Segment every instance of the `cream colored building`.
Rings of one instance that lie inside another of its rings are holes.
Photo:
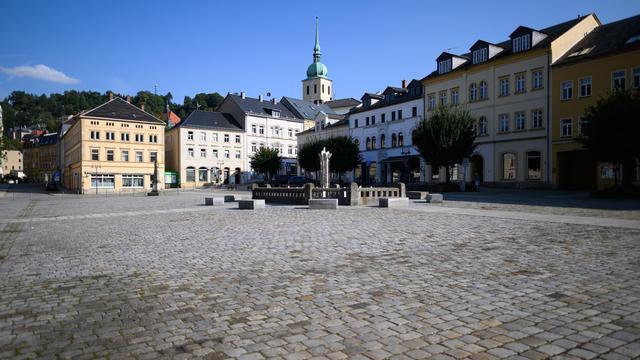
[[[504,186],[528,187],[548,184],[550,179],[549,104],[549,93],[550,65],[601,23],[596,16],[592,14],[539,30],[521,26],[512,33],[509,40],[498,43],[492,43],[480,40],[475,43],[467,54],[459,55],[444,52],[437,59],[437,69],[422,80],[424,86],[425,112],[427,119],[437,106],[465,105],[477,121],[477,148],[470,160],[470,167],[465,180],[470,181],[478,175],[483,183]],[[434,174],[426,174],[431,179],[444,177]]]
[[[166,165],[167,170],[178,173],[178,182],[181,187],[199,186],[224,183],[237,184],[246,182],[247,172],[246,155],[244,146],[246,139],[245,133],[240,125],[231,114],[226,113],[199,111],[194,111],[185,119],[165,133],[165,143]]]
[[[66,188],[84,193],[96,191],[131,191],[151,189],[154,176],[154,164],[156,160],[159,175],[158,188],[163,189],[164,159],[164,136],[165,122],[120,98],[114,98],[104,104],[74,117],[68,122],[71,126],[64,135],[64,158],[63,181]]]
[[[3,150],[4,155],[1,166],[0,172],[0,176],[9,175],[14,175],[20,177],[24,177],[23,168],[23,153],[19,150]]]

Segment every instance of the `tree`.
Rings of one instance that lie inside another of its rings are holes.
[[[358,147],[355,145],[350,137],[343,136],[341,137],[334,137],[326,139],[323,143],[323,147],[324,147],[333,154],[330,160],[330,170],[333,172],[341,175],[346,172],[352,170],[361,162],[361,158]]]
[[[310,172],[317,172],[320,168],[319,154],[323,146],[321,141],[314,141],[312,142],[306,143],[299,148],[298,153],[298,160],[300,167]]]
[[[476,146],[474,142],[476,135],[474,127],[475,119],[471,116],[467,110],[456,107],[450,107],[442,106],[435,110],[432,116],[428,119],[423,119],[418,125],[412,136],[414,146],[416,147],[426,162],[436,169],[444,166],[449,167],[456,164],[462,163],[463,159],[469,157],[473,152]],[[446,182],[449,183],[450,179],[449,171],[446,171]]]
[[[617,91],[599,99],[597,103],[586,110],[584,119],[588,126],[583,131],[584,137],[580,140],[591,154],[595,160],[611,162],[618,165],[622,164],[622,187],[631,187],[634,175],[633,173],[636,166],[636,161],[640,159],[640,143],[637,139],[637,135],[640,130],[640,123],[638,119],[640,112],[640,92],[633,90],[629,91]],[[618,176],[618,170],[616,165],[616,185]]]
[[[259,173],[265,174],[267,183],[269,182],[272,177],[282,166],[282,157],[280,157],[278,150],[264,147],[261,147],[251,158],[250,163],[252,168]]]

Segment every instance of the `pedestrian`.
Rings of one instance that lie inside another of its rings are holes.
[[[480,178],[478,173],[476,172],[474,175],[474,181],[475,189],[478,193],[480,190]]]

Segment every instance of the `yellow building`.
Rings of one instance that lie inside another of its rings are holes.
[[[425,115],[427,120],[438,106],[463,105],[476,120],[477,137],[475,153],[470,157],[470,167],[466,174],[466,182],[478,177],[482,183],[490,186],[511,187],[532,187],[547,186],[550,181],[549,171],[550,167],[548,133],[549,122],[550,64],[564,54],[576,43],[600,24],[596,16],[592,14],[541,29],[519,26],[509,36],[508,40],[496,43],[478,40],[470,47],[468,53],[458,55],[444,52],[436,59],[437,69],[423,79]],[[427,167],[426,181],[443,181],[443,169],[438,170]],[[452,178],[458,177],[461,167],[452,168]]]
[[[584,127],[589,125],[582,119],[586,109],[616,89],[640,89],[640,15],[607,24],[600,26],[575,45],[553,64],[551,75],[551,93],[552,115],[551,136],[553,163],[551,181],[555,188],[577,190],[589,190],[605,187],[614,183],[613,164],[597,163],[589,157],[587,152],[578,141],[582,135]]]
[[[67,189],[83,192],[104,191],[130,191],[151,189],[154,178],[154,164],[157,160],[158,175],[158,188],[163,189],[164,159],[164,136],[165,122],[120,98],[114,98],[104,104],[76,116],[70,120],[70,127],[63,136],[64,152],[64,184]]]
[[[42,135],[34,139],[34,141],[25,145],[23,150],[24,158],[24,171],[30,182],[45,183],[53,180],[54,173],[59,170],[57,165],[58,149],[58,133],[51,133]]]
[[[19,177],[23,177],[23,153],[19,150],[4,150],[4,157],[1,164],[0,175],[11,175]]]

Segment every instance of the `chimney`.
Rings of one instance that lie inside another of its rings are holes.
[[[277,104],[277,99],[276,98],[272,98],[272,102],[273,104]]]
[[[113,100],[113,94],[110,90],[108,93],[108,98],[109,102],[111,100]]]
[[[132,103],[131,102],[132,99],[130,95],[127,95],[126,100],[128,103]]]
[[[245,93],[246,92],[240,92],[241,99],[245,99],[246,98]]]
[[[258,98],[261,103],[263,100],[262,95],[259,95],[259,98]]]
[[[140,109],[143,111],[145,111],[145,104],[141,104]]]
[[[402,88],[406,88],[407,87],[407,83],[406,80],[403,79],[402,82]]]

